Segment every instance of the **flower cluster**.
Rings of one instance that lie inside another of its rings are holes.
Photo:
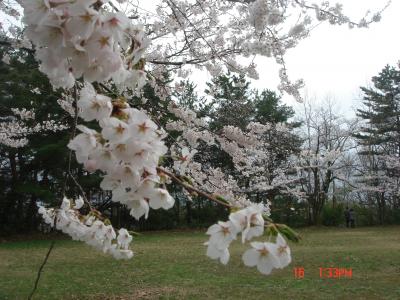
[[[75,117],[74,98],[73,99],[72,95],[66,94],[62,94],[62,97],[57,100],[57,102],[62,109],[67,112],[70,116]]]
[[[82,241],[105,253],[112,255],[115,259],[129,259],[133,257],[133,252],[129,249],[129,245],[132,241],[132,237],[126,229],[120,229],[117,235],[114,229],[111,225],[106,225],[103,221],[98,218],[98,214],[92,212],[85,216],[84,216],[79,213],[79,209],[84,205],[84,200],[80,197],[74,201],[64,198],[60,209],[47,209],[41,205],[39,208],[39,212],[42,216],[45,222],[51,226],[56,228],[69,235],[75,240]]]
[[[15,116],[11,116],[0,119],[0,143],[9,147],[18,148],[25,147],[29,142],[27,137],[34,134],[48,132],[56,132],[64,130],[69,127],[64,124],[54,120],[46,120],[39,123],[35,123],[34,120],[35,114],[34,110],[28,110],[24,108],[20,109],[16,108],[11,108],[11,110]]]
[[[40,70],[46,74],[54,87],[72,88],[77,78],[83,77],[85,81],[104,81],[111,78],[117,84],[134,88],[144,75],[141,67],[137,65],[148,43],[145,38],[141,28],[132,24],[130,19],[124,14],[119,12],[108,12],[99,7],[99,3],[103,4],[109,1],[86,0],[70,1],[48,0],[20,0],[24,10],[24,21],[27,26],[25,33],[36,47],[36,58],[41,61]]]
[[[246,208],[230,214],[228,222],[219,222],[213,225],[208,229],[207,233],[210,237],[209,241],[204,244],[207,245],[207,256],[213,259],[217,259],[224,264],[228,263],[230,256],[228,248],[231,242],[236,239],[238,234],[241,233],[242,244],[256,237],[263,235],[265,222],[263,216],[265,208],[263,204],[254,204]],[[291,261],[291,256],[290,249],[285,240],[279,233],[275,243],[265,242],[267,243],[255,242],[251,243],[252,248],[246,251],[243,255],[244,264],[251,267],[256,265],[260,272],[267,275],[271,272],[273,268],[285,268]]]
[[[21,120],[28,120],[35,119],[35,112],[32,110],[28,110],[24,108],[21,109],[17,108],[11,108],[11,112],[12,111],[14,115],[19,116]]]
[[[249,5],[249,22],[254,26],[257,31],[263,31],[266,25],[277,25],[283,21],[282,13],[280,12],[278,8],[268,3],[270,1],[264,0],[257,0]]]
[[[164,132],[149,118],[145,112],[130,107],[122,97],[113,101],[108,97],[97,93],[90,83],[86,83],[85,87],[81,90],[80,98],[78,102],[79,114],[85,121],[97,120],[102,130],[98,132],[78,124],[78,129],[82,132],[69,142],[68,147],[76,152],[77,161],[83,164],[90,173],[100,169],[105,175],[101,185],[101,189],[113,191],[113,201],[123,203],[130,209],[131,215],[138,219],[143,215],[147,218],[150,207],[154,209],[170,209],[174,204],[174,200],[163,186],[163,179],[158,175],[157,168],[161,156],[167,152],[167,148],[163,142]]]
[[[251,267],[256,266],[259,272],[266,275],[270,274],[273,268],[281,269],[285,267],[290,264],[291,260],[291,253],[290,249],[285,240],[279,233],[276,239],[276,243],[264,242],[252,242],[251,244],[252,248],[247,250],[243,255],[242,259],[245,265]]]
[[[249,123],[245,131],[233,126],[224,126],[219,134],[207,130],[208,125],[205,120],[197,117],[195,111],[179,107],[176,103],[170,102],[166,108],[180,120],[170,121],[165,128],[170,131],[178,131],[182,132],[181,136],[170,149],[172,157],[177,159],[174,163],[174,168],[182,175],[190,177],[193,185],[212,194],[219,195],[236,208],[244,208],[253,204],[249,197],[249,193],[257,191],[278,190],[283,193],[293,195],[299,198],[304,197],[298,190],[293,187],[298,180],[297,176],[286,176],[292,164],[289,164],[282,169],[272,168],[277,172],[271,173],[269,166],[271,162],[276,160],[276,154],[274,150],[264,137],[266,133],[282,137],[289,133],[288,128],[283,123],[271,124],[263,124],[255,122]],[[231,157],[234,167],[239,175],[232,176],[219,168],[214,168],[195,160],[201,160],[200,155],[195,156],[200,140],[211,147],[217,146]],[[237,180],[239,176],[245,177],[249,185],[245,188],[241,187]]]

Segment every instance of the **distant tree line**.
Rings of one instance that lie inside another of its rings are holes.
[[[243,129],[251,122],[271,123],[271,131],[263,136],[269,145],[264,151],[269,155],[260,168],[260,174],[269,178],[269,187],[261,191],[252,192],[250,183],[254,178],[245,178],[235,172],[230,158],[226,153],[204,145],[201,156],[196,154],[195,159],[203,164],[211,164],[221,168],[240,182],[243,188],[248,188],[249,197],[256,202],[269,200],[272,204],[272,216],[277,222],[281,221],[293,226],[320,224],[336,226],[344,223],[344,206],[355,207],[358,225],[400,223],[399,177],[400,173],[400,72],[398,68],[386,66],[380,74],[372,79],[373,87],[361,89],[364,95],[363,107],[357,111],[358,120],[346,120],[335,113],[333,105],[313,106],[306,102],[302,116],[295,116],[294,110],[283,103],[277,93],[267,89],[260,91],[251,88],[250,83],[244,76],[228,73],[215,78],[208,84],[203,98],[197,94],[195,82],[181,81],[180,86],[183,91],[162,102],[156,96],[152,87],[148,85],[143,88],[143,97],[130,99],[132,105],[144,98],[148,108],[173,101],[196,112],[198,116],[206,118],[213,131],[217,132],[230,125]],[[37,214],[37,204],[56,205],[65,191],[68,196],[75,196],[82,192],[65,175],[69,153],[66,146],[70,138],[69,130],[59,130],[55,132],[29,134],[29,145],[17,148],[0,143],[0,235],[36,231],[40,226],[40,219]],[[229,215],[226,210],[196,195],[192,195],[193,201],[189,200],[188,196],[180,187],[171,185],[171,192],[177,203],[169,211],[153,211],[147,220],[135,221],[123,206],[112,202],[110,192],[100,190],[101,173],[90,174],[72,159],[70,171],[81,184],[84,192],[98,210],[104,212],[116,227],[122,226],[137,230],[154,230],[180,228],[203,228]],[[46,77],[42,74],[30,53],[10,52],[10,64],[0,62],[0,123],[10,120],[15,113],[9,108],[35,110],[35,123],[54,119],[63,122],[66,126],[73,123],[73,117],[56,102],[66,96],[57,91],[53,91]],[[175,116],[166,113],[157,119],[162,127]],[[180,135],[173,132],[165,141],[171,145]],[[283,125],[286,129],[284,134],[278,129]],[[6,50],[1,48],[2,57]]]

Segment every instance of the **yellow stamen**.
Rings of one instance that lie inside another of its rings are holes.
[[[287,252],[286,251],[287,246],[280,246],[278,249],[278,254],[281,255]]]
[[[105,47],[106,46],[110,46],[109,41],[110,37],[104,36],[103,36],[98,40],[101,46],[101,48]]]
[[[258,250],[261,256],[267,256],[269,253],[269,251],[265,248]]]
[[[141,123],[143,124],[138,125],[139,129],[139,132],[141,132],[145,133],[149,127],[147,127],[145,122]]]
[[[124,144],[118,144],[116,147],[117,150],[121,152],[122,152],[126,151],[126,145]]]
[[[80,16],[81,20],[82,18],[84,22],[88,23],[92,21],[92,15],[91,15],[88,13],[85,14],[87,15]]]
[[[229,228],[225,227],[222,227],[222,232],[225,237],[227,235],[230,234]]]
[[[94,101],[92,101],[92,103],[91,108],[96,110],[99,111],[101,107],[101,106],[98,102]]]
[[[117,134],[123,134],[126,129],[127,128],[125,128],[120,124],[119,123],[118,127],[115,128]]]

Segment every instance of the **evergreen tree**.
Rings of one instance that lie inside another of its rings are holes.
[[[364,108],[357,110],[357,116],[365,120],[369,126],[363,127],[360,133],[356,135],[362,145],[374,145],[378,146],[377,153],[382,154],[394,154],[398,156],[400,152],[400,70],[387,65],[378,75],[372,78],[373,87],[369,88],[363,87],[361,89],[364,94],[363,102]]]
[[[210,112],[211,122],[211,129],[218,130],[227,125],[231,125],[244,130],[251,120],[252,122],[254,118],[254,104],[252,101],[255,92],[250,89],[250,83],[246,80],[244,75],[239,75],[239,76],[229,73],[225,75],[221,75],[215,78],[213,78],[211,82],[207,83],[208,87],[205,92],[211,97],[211,106],[212,108]]]
[[[37,225],[36,212],[36,202],[54,202],[57,189],[50,181],[58,181],[61,177],[65,164],[67,136],[61,131],[50,135],[42,134],[28,136],[30,141],[27,146],[19,148],[10,147],[6,145],[0,145],[0,155],[2,162],[1,185],[5,187],[0,196],[0,226],[2,234],[14,231],[23,232],[30,228],[34,229]],[[2,123],[15,118],[10,108],[25,109],[29,110],[34,109],[36,118],[26,123],[32,126],[49,119],[49,114],[57,118],[61,117],[62,109],[56,104],[57,96],[52,90],[46,77],[39,72],[38,67],[31,53],[24,51],[15,51],[10,54],[11,58],[10,65],[0,62],[0,114]],[[7,48],[1,48],[1,57],[7,52]],[[40,95],[31,91],[37,89]],[[55,105],[47,105],[52,102]]]
[[[28,135],[28,145],[16,148],[0,142],[0,187],[2,191],[0,195],[0,235],[17,232],[22,233],[37,229],[40,219],[37,214],[37,204],[42,204],[55,206],[59,203],[63,196],[69,152],[67,145],[71,135],[69,130],[51,130],[37,132]],[[6,52],[11,56],[10,65],[0,61],[0,122],[3,128],[7,128],[7,122],[18,120],[11,109],[24,109],[34,112],[35,118],[24,122],[26,126],[32,128],[44,122],[52,121],[69,127],[73,122],[73,118],[56,102],[62,95],[58,92],[53,90],[47,79],[38,69],[38,65],[31,52],[26,50],[11,51],[6,47],[2,47],[0,51],[2,57]],[[77,164],[74,157],[72,157],[71,166],[71,173],[81,184],[88,196],[95,200],[100,198],[99,181],[99,176],[95,174],[90,175]],[[79,189],[70,178],[66,185],[66,196],[75,196],[81,193]]]
[[[276,177],[281,175],[283,169],[289,170],[288,160],[289,156],[299,151],[301,143],[300,139],[293,133],[293,129],[299,126],[299,123],[292,123],[289,121],[294,115],[294,110],[290,107],[282,104],[280,97],[274,92],[266,89],[261,91],[250,88],[250,82],[242,75],[237,76],[233,74],[228,73],[218,77],[207,83],[208,87],[206,93],[212,98],[211,103],[210,116],[211,128],[217,131],[228,125],[239,127],[240,129],[244,130],[250,122],[257,122],[271,125],[271,130],[265,133],[263,137],[269,146],[264,150],[268,155],[268,160],[262,162],[263,175],[268,176],[270,186]],[[213,157],[215,164],[222,168],[228,173],[230,169],[234,170],[229,157],[226,153],[213,149],[209,157]],[[259,201],[263,199],[273,200],[275,196],[280,194],[279,188],[273,188],[261,193],[252,194],[251,196]],[[283,124],[288,127],[289,131],[284,134],[275,128],[281,124]],[[246,187],[246,182],[241,183]]]
[[[400,71],[399,66],[394,67],[386,65],[379,75],[372,78],[373,87],[362,87],[361,89],[364,94],[363,101],[363,108],[357,110],[357,116],[364,120],[363,126],[361,128],[359,133],[355,134],[361,149],[360,153],[362,164],[364,168],[361,175],[366,179],[361,180],[365,190],[367,191],[367,199],[373,197],[376,201],[378,209],[378,218],[380,223],[387,221],[387,206],[390,205],[394,208],[400,208],[399,188],[400,170],[397,166],[400,156]]]

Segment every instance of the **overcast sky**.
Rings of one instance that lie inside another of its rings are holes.
[[[298,46],[287,53],[286,64],[290,78],[294,80],[300,78],[305,79],[306,87],[302,93],[321,100],[327,96],[333,97],[336,101],[338,111],[348,117],[355,116],[353,107],[359,106],[361,96],[359,87],[368,85],[372,76],[377,75],[386,64],[395,65],[400,59],[400,0],[393,0],[392,4],[383,14],[382,20],[378,23],[373,23],[368,29],[350,29],[346,26],[334,26],[327,24],[321,24],[312,31],[309,37],[300,42]],[[361,19],[369,9],[373,12],[378,11],[385,6],[387,0],[336,0],[343,4],[345,14],[357,21]],[[258,88],[268,88],[276,90],[279,83],[278,72],[278,67],[273,60],[259,57],[256,61],[260,75],[260,79],[252,84]],[[291,96],[283,96],[284,102],[294,106],[299,106]],[[211,75],[207,75],[207,80],[211,79]]]
[[[338,108],[347,116],[355,115],[352,108],[360,104],[360,92],[359,87],[368,85],[372,76],[377,75],[386,64],[394,65],[400,60],[400,40],[399,36],[400,24],[400,0],[393,0],[391,6],[384,12],[381,22],[372,24],[368,29],[350,29],[346,26],[331,26],[327,24],[320,25],[311,33],[310,37],[304,40],[294,49],[290,50],[286,58],[287,67],[292,78],[303,78],[307,84],[304,93],[321,99],[328,95],[335,98]],[[341,0],[346,14],[358,21],[370,7],[373,12],[385,6],[386,0]],[[278,80],[276,73],[269,72],[267,68],[262,67],[260,73],[260,80],[254,83],[259,87],[267,85],[273,88],[277,86]],[[259,59],[258,64],[274,67],[263,59]],[[294,100],[287,96],[283,98],[287,103],[294,104]]]

